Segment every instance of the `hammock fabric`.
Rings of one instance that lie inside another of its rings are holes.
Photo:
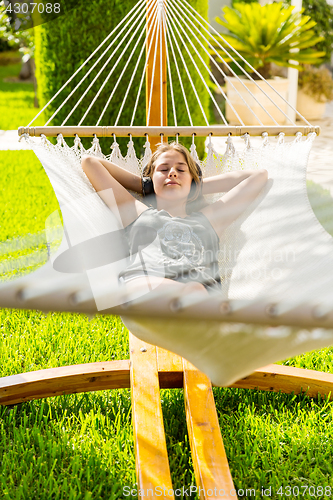
[[[314,349],[330,345],[333,341],[333,330],[322,328],[309,329],[289,326],[272,327],[237,324],[237,311],[249,310],[247,322],[251,322],[251,307],[262,304],[270,309],[260,322],[274,325],[279,316],[296,310],[301,306],[311,310],[319,326],[329,315],[333,297],[332,276],[328,271],[333,269],[333,240],[316,219],[307,196],[305,179],[307,162],[314,134],[310,134],[305,140],[299,134],[293,142],[285,143],[282,134],[277,140],[264,137],[260,147],[252,148],[249,136],[245,137],[244,150],[236,151],[229,136],[224,156],[216,154],[209,140],[207,159],[201,165],[205,177],[239,169],[268,169],[269,182],[252,205],[225,232],[221,239],[220,260],[222,294],[207,298],[207,311],[198,318],[185,318],[178,315],[176,306],[170,314],[169,302],[178,298],[162,295],[167,319],[154,317],[150,308],[151,295],[131,296],[132,303],[140,306],[140,315],[126,305],[129,297],[119,288],[118,274],[128,263],[126,255],[114,262],[82,268],[63,269],[58,265],[63,255],[87,241],[112,235],[119,229],[119,221],[97,194],[82,170],[80,162],[83,154],[103,156],[96,137],[90,150],[85,151],[78,137],[71,149],[60,135],[55,146],[44,137],[40,140],[25,137],[40,160],[52,184],[61,208],[64,224],[64,234],[60,247],[53,252],[50,261],[35,272],[0,286],[0,303],[2,307],[24,308],[108,314],[116,312],[122,316],[126,325],[137,336],[143,340],[167,349],[184,357],[209,376],[215,385],[228,385],[267,364]],[[112,145],[111,161],[133,172],[139,173],[151,154],[148,142],[143,160],[137,160],[132,141],[130,141],[127,156],[123,158],[116,142]],[[228,311],[219,319],[208,314],[211,303],[231,304],[235,318],[228,322]],[[184,308],[195,305],[195,296],[187,304],[185,296]],[[190,151],[198,162],[194,142]],[[220,195],[211,195],[209,202]]]

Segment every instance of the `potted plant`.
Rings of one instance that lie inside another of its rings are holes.
[[[326,102],[333,100],[333,80],[331,72],[326,67],[318,68],[311,66],[306,66],[302,72],[299,75],[298,85],[299,87],[297,99],[297,110],[308,120],[317,120],[322,118],[325,110]]]
[[[234,8],[223,7],[224,21],[217,17],[216,21],[227,29],[229,33],[221,36],[241,55],[236,55],[220,37],[216,37],[215,47],[227,63],[231,61],[217,44],[224,46],[232,55],[256,81],[258,86],[264,90],[286,114],[287,105],[263,80],[242,61],[241,56],[286,99],[288,99],[288,80],[280,77],[272,77],[272,64],[284,67],[300,68],[294,61],[307,64],[319,64],[325,55],[325,51],[318,51],[312,47],[323,38],[316,35],[312,29],[316,23],[306,16],[299,12],[293,13],[294,6],[287,6],[281,2],[269,4],[262,6],[258,3],[234,3]],[[265,125],[275,124],[268,115],[253,98],[240,82],[234,77],[227,77],[227,96],[245,124],[250,125],[259,125],[258,121],[248,108],[238,93],[240,93],[245,100]],[[269,99],[257,88],[256,84],[248,79],[244,79],[243,83],[269,113],[281,124],[285,123],[285,117]],[[226,108],[226,116],[230,123],[240,123],[228,102]]]

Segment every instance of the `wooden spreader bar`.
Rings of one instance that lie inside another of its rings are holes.
[[[0,405],[11,405],[37,399],[67,394],[79,393],[120,388],[130,388],[130,360],[99,362],[34,371],[0,378]],[[309,397],[317,397],[319,393],[324,397],[329,397],[333,400],[333,374],[275,364],[271,364],[236,382],[230,387],[265,390],[269,391],[298,394],[305,391]],[[182,365],[174,361],[175,354],[171,359],[168,352],[158,348],[158,374],[160,388],[183,388],[183,370]]]
[[[51,126],[43,127],[19,127],[18,132],[19,136],[26,134],[30,136],[41,136],[42,134],[48,137],[55,137],[60,134],[66,137],[73,137],[77,135],[80,137],[92,137],[95,135],[99,137],[113,137],[114,135],[118,137],[143,137],[148,135],[150,137],[159,137],[163,136],[168,137],[191,137],[193,134],[198,137],[217,136],[226,136],[230,134],[234,136],[241,136],[248,133],[252,136],[260,136],[266,131],[271,137],[283,133],[287,136],[293,136],[300,131],[304,136],[314,131],[318,136],[320,133],[320,126],[260,126],[227,126],[213,125],[211,126],[181,126],[177,127],[173,126],[135,126],[137,127],[121,126],[114,127],[108,126],[63,126],[55,127]]]

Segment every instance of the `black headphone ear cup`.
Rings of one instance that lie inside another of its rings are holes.
[[[142,179],[142,192],[143,196],[148,196],[154,194],[155,194],[152,178],[148,176],[143,176]]]

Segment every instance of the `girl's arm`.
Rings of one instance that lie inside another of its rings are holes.
[[[94,188],[109,208],[113,211],[115,215],[120,214],[122,224],[125,227],[134,221],[143,211],[147,210],[147,206],[133,197],[127,190],[132,188],[133,192],[138,185],[137,178],[141,181],[139,176],[130,173],[106,160],[92,156],[85,156],[82,160],[82,168]],[[111,173],[115,173],[115,176]]]
[[[222,232],[237,218],[242,214],[245,210],[256,198],[266,183],[268,178],[268,174],[266,169],[255,171],[247,171],[251,173],[238,182],[235,182],[234,186],[224,195],[219,200],[212,204],[207,206],[201,210],[204,213],[219,236],[221,236]]]
[[[101,158],[97,158],[99,162],[100,162],[116,181],[117,181],[126,189],[128,189],[140,194],[142,194],[142,185],[141,178],[139,175],[132,173],[117,165],[105,159]],[[96,159],[96,157],[91,156],[84,156],[83,161],[89,158]]]
[[[202,190],[202,194],[225,193],[232,189],[241,182],[246,179],[257,171],[246,170],[248,171],[237,171],[219,175],[203,179]]]

